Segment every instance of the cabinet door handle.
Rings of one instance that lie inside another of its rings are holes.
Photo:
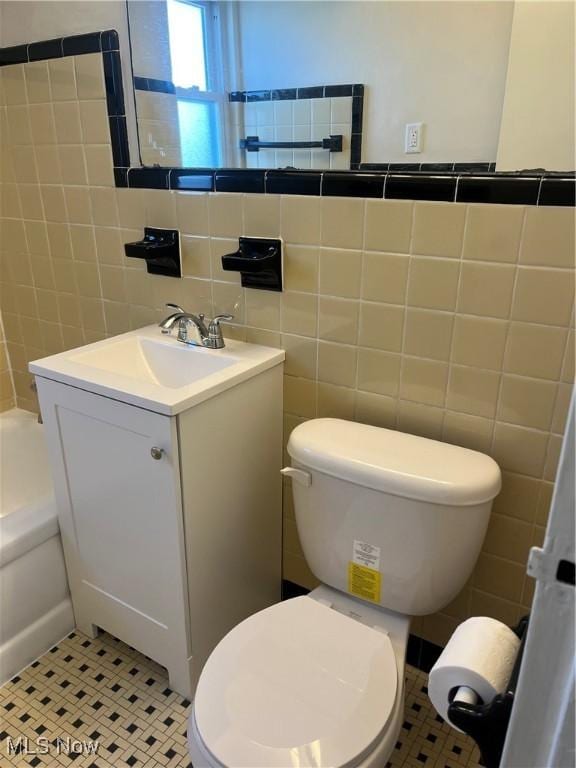
[[[152,447],[150,453],[151,455],[154,460],[161,460],[164,454],[164,449],[157,447]]]

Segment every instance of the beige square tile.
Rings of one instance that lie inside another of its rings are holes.
[[[44,217],[42,202],[40,192],[40,187],[37,185],[18,185],[18,193],[20,200],[23,219],[34,220],[42,220]]]
[[[73,57],[67,57],[60,59],[52,59],[48,61],[48,67],[51,93],[53,101],[61,101],[76,100],[78,97],[76,87],[76,78]]]
[[[74,262],[74,272],[78,293],[82,297],[100,298],[101,294],[99,271],[98,266],[94,263],[84,262]]]
[[[471,590],[470,610],[472,615],[490,616],[510,626],[514,626],[525,611],[517,603],[508,601],[481,591],[476,589]]]
[[[58,150],[62,179],[64,184],[75,185],[87,185],[87,178],[83,148],[81,145],[60,145]]]
[[[448,375],[448,364],[416,358],[404,358],[401,375],[400,394],[401,399],[410,400],[430,405],[443,406],[445,401]]]
[[[359,249],[363,247],[364,231],[364,200],[355,198],[321,197],[321,221],[322,245],[348,249]]]
[[[459,291],[458,310],[462,313],[501,318],[508,318],[510,314],[516,269],[513,265],[497,264],[488,264],[473,262],[467,262],[462,265],[461,281]]]
[[[316,336],[318,325],[318,297],[314,295],[302,293],[283,292],[281,300],[281,312],[282,316],[281,325],[283,332],[304,336]]]
[[[57,292],[53,291],[41,289],[36,289],[36,298],[38,314],[39,319],[44,321],[58,323],[59,319],[57,296]]]
[[[493,511],[498,514],[502,514],[532,523],[535,519],[537,511],[541,485],[539,480],[521,475],[508,472],[502,472],[502,489],[494,502]]]
[[[546,433],[498,422],[495,427],[493,452],[493,456],[503,469],[539,478],[542,474],[546,457],[548,438]]]
[[[96,248],[99,262],[114,265],[122,265],[124,258],[124,250],[120,230],[112,228],[96,227],[94,233],[96,244]],[[126,242],[130,242],[132,238],[126,238]],[[135,264],[133,258],[129,264]],[[137,236],[135,232],[133,239],[135,240]]]
[[[524,208],[519,206],[505,205],[492,205],[481,204],[469,206],[468,221],[463,253],[464,258],[486,261],[513,262],[517,261],[524,214]]]
[[[383,428],[395,429],[396,425],[396,420],[397,402],[396,398],[367,392],[356,391],[356,402],[355,421]]]
[[[127,189],[117,188],[116,193],[120,226],[130,228],[139,229],[143,229],[146,217],[142,190],[136,189]],[[182,231],[186,231],[185,230],[179,226]]]
[[[445,415],[443,430],[443,439],[448,442],[470,449],[488,453],[491,446],[493,426],[492,420],[472,415],[447,411]]]
[[[89,144],[85,144],[84,149],[88,184],[92,186],[114,186],[113,163],[111,148],[108,144],[95,145]]]
[[[244,235],[252,237],[266,237],[277,238],[280,233],[280,197],[276,195],[243,195]]]
[[[291,291],[318,292],[319,255],[319,249],[315,247],[292,245],[284,245],[284,278],[286,290]]]
[[[182,270],[184,276],[202,278],[210,278],[211,274],[210,245],[210,239],[206,237],[195,237],[188,235],[181,235],[181,240]]]
[[[554,325],[568,325],[571,317],[574,299],[574,283],[573,276],[562,270],[552,270],[539,268],[519,267],[516,288],[512,310],[512,319]]]
[[[182,233],[187,233],[198,236],[204,236],[209,234],[208,194],[204,193],[190,193],[180,192],[175,195],[177,225]]]
[[[560,374],[567,333],[565,329],[514,322],[510,326],[508,343],[504,363],[504,370],[509,373],[548,379],[557,380]]]
[[[54,276],[54,285],[59,294],[66,293],[76,293],[76,286],[74,276],[69,259],[57,258],[51,258]]]
[[[94,262],[96,261],[96,246],[93,227],[89,226],[71,224],[69,228],[72,248],[72,254],[75,260]]]
[[[217,237],[223,237],[238,238],[243,229],[242,218],[242,196],[237,194],[227,193],[216,193],[209,196],[209,218],[210,234]]]
[[[281,234],[285,242],[291,244],[316,245],[320,243],[320,198],[304,196],[282,196],[281,201]]]
[[[525,230],[520,255],[520,262],[524,264],[554,267],[575,267],[575,209],[570,207],[532,206],[527,209]]]
[[[374,301],[381,301],[396,304],[403,304],[405,300],[410,258],[406,256],[386,253],[364,252],[364,265],[362,285],[362,298]]]
[[[32,140],[35,145],[54,144],[56,141],[56,131],[53,113],[52,104],[48,103],[42,103],[29,106],[30,123]]]
[[[544,430],[549,430],[554,408],[557,384],[552,382],[513,376],[503,375],[500,400],[497,418],[501,421]]]
[[[235,271],[225,271],[222,266],[222,256],[234,252],[238,251],[238,241],[231,239],[224,239],[210,238],[212,279],[222,281],[240,284],[241,280],[240,273]]]
[[[280,330],[280,325],[281,299],[280,295],[269,291],[248,290],[245,295],[246,307],[246,325],[269,330]]]
[[[83,142],[89,144],[105,144],[111,141],[106,101],[104,99],[92,101],[82,101],[78,102]]]
[[[496,514],[492,514],[483,548],[485,552],[500,557],[508,559],[525,566],[532,541],[532,526],[526,522]],[[503,585],[499,584],[499,592],[504,598]]]
[[[458,315],[455,319],[452,358],[454,362],[479,368],[501,370],[505,350],[507,330],[507,323],[500,320]]]
[[[460,264],[456,261],[444,259],[417,258],[411,260],[407,299],[408,305],[432,309],[453,310],[456,305]]]
[[[12,146],[11,159],[14,170],[14,176],[13,180],[22,183],[38,183],[38,174],[34,154],[27,145]]]
[[[441,409],[418,403],[408,402],[401,399],[398,404],[398,429],[404,432],[432,439],[440,439],[442,432],[443,417],[444,413]]]
[[[27,91],[25,82],[24,65],[12,65],[2,68],[2,86],[4,94],[4,98],[6,105],[18,105],[27,103]]]
[[[92,223],[90,197],[88,188],[84,187],[64,187],[64,193],[66,206],[68,217],[68,221],[72,223],[88,225]]]
[[[356,382],[357,354],[358,350],[357,347],[334,344],[326,342],[319,342],[318,347],[318,380],[342,386],[353,387]]]
[[[78,97],[81,100],[104,99],[106,95],[104,82],[102,56],[99,52],[91,54],[86,54],[74,57],[74,64]]]
[[[5,218],[22,218],[22,212],[18,195],[18,188],[16,184],[10,183],[5,183],[0,196],[0,217]]]
[[[118,212],[116,202],[115,190],[113,188],[101,187],[90,187],[90,193],[92,212],[92,218],[95,225],[102,226],[118,226]]]
[[[373,251],[386,251],[396,253],[409,253],[413,209],[413,203],[409,201],[375,200],[366,200],[365,249]]]
[[[245,342],[250,343],[257,344],[274,348],[280,348],[281,337],[280,333],[259,329],[246,327],[245,330],[246,335]]]
[[[31,259],[31,264],[34,282],[35,287],[48,290],[55,290],[54,275],[51,260],[45,258],[33,256]],[[20,287],[19,295],[23,296],[24,294]]]
[[[568,333],[568,337],[562,367],[561,377],[563,382],[573,383],[575,379],[575,338],[574,331],[572,330]]]
[[[359,305],[357,301],[335,298],[321,297],[319,299],[319,319],[318,334],[321,339],[349,344],[357,343]]]
[[[57,142],[60,144],[82,144],[83,138],[80,120],[80,112],[78,102],[55,102],[52,107],[54,116]]]
[[[348,420],[352,420],[354,416],[355,402],[355,391],[349,388],[336,386],[331,384],[319,382],[317,388],[318,393],[317,414],[318,418],[339,418]]]
[[[40,187],[46,221],[66,222],[67,218],[67,214],[63,189],[61,186],[51,185],[44,185]]]
[[[536,522],[544,526],[547,524],[551,504],[554,490],[554,484],[549,482],[542,482],[540,490],[540,494],[537,501]]]
[[[456,258],[460,257],[467,206],[456,203],[415,203],[415,212],[412,245],[412,253],[423,255]]]
[[[101,299],[86,297],[80,298],[80,311],[85,333],[88,331],[106,332],[103,310],[103,303]]]
[[[393,396],[397,396],[399,387],[401,356],[394,354],[375,350],[360,348],[358,352],[358,389],[377,394]]]
[[[7,252],[27,252],[27,246],[25,234],[25,230],[23,221],[7,219],[3,221],[2,230],[2,243],[3,249]]]
[[[285,366],[285,373],[294,376],[315,379],[317,372],[317,340],[294,335],[287,334],[283,334],[281,339],[282,345],[286,353]]]
[[[126,302],[126,293],[124,276],[125,272],[123,268],[105,265],[100,266],[100,273],[102,293],[103,298],[111,301],[122,302]]]
[[[525,570],[521,564],[510,562],[509,560],[482,553],[479,558],[473,576],[473,584],[480,589],[491,594],[495,594],[505,599],[518,602],[521,598],[524,581]]]
[[[8,127],[8,137],[12,145],[28,145],[32,144],[32,136],[30,120],[29,109],[26,105],[8,107],[6,111]]]
[[[47,222],[47,229],[50,253],[52,258],[68,259],[72,258],[71,244],[69,226],[66,224],[58,222]]]
[[[400,352],[402,348],[402,341],[404,322],[404,308],[399,306],[361,302],[360,307],[360,319],[359,342],[361,346],[371,347],[396,352]]]
[[[51,101],[50,88],[48,70],[48,65],[46,61],[29,62],[24,67],[24,73],[26,84],[27,99],[29,104],[42,103],[46,103]]]
[[[148,189],[143,189],[142,194],[144,209],[145,222],[147,226],[166,228],[176,228],[177,224],[175,203],[176,193],[162,190]]]
[[[445,313],[413,309],[408,309],[406,313],[406,326],[404,348],[406,354],[440,360],[449,360],[452,335],[453,315]]]
[[[54,145],[35,146],[35,152],[38,175],[38,179],[41,184],[50,183],[58,184],[61,183],[61,174],[59,157],[57,147]]]
[[[362,272],[362,253],[358,251],[321,248],[320,255],[319,290],[321,294],[354,298],[359,297]]]

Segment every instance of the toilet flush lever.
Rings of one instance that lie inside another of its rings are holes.
[[[291,467],[286,467],[281,470],[281,474],[306,487],[310,487],[312,483],[312,478],[311,474],[303,470]]]

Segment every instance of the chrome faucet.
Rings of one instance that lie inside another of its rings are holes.
[[[199,346],[211,349],[220,349],[224,347],[225,343],[222,333],[220,322],[235,319],[229,314],[219,314],[206,324],[205,315],[201,313],[197,315],[187,312],[177,305],[172,303],[167,303],[166,306],[176,311],[160,322],[159,326],[164,334],[170,334],[176,323],[178,329],[177,340],[188,345]],[[191,324],[197,332],[197,339],[191,339],[188,332]]]

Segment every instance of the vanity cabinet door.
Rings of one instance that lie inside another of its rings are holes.
[[[79,628],[91,634],[95,625],[106,630],[170,668],[177,658],[188,657],[186,622],[187,610],[184,594],[185,575],[178,446],[175,419],[38,377],[38,390],[47,432],[64,547],[75,613]]]

